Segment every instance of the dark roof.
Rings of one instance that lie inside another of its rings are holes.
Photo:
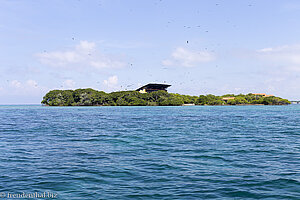
[[[150,83],[148,84],[143,86],[137,89],[137,91],[145,89],[155,89],[164,90],[172,85],[164,84],[158,84],[154,83]]]

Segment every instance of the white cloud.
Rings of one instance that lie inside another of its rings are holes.
[[[285,67],[285,69],[295,71],[300,71],[300,45],[286,45],[282,46],[265,48],[258,50],[257,49],[258,57],[273,64],[280,65]]]
[[[109,88],[113,88],[117,86],[118,82],[118,77],[115,75],[108,78],[108,79],[103,81],[104,85],[105,85]]]
[[[165,59],[167,60],[162,61],[162,64],[166,66],[170,66],[172,65],[188,67],[194,67],[202,63],[209,62],[215,59],[213,55],[211,53],[204,51],[194,51],[186,49],[182,47],[178,47],[172,52],[171,57],[170,59]]]
[[[27,88],[37,88],[38,86],[37,82],[34,80],[27,80],[26,83]]]
[[[167,60],[163,60],[162,63],[164,66],[170,66],[174,65],[174,62],[168,59]]]
[[[21,82],[20,82],[17,80],[13,80],[10,82],[10,86],[14,88],[21,88],[22,87]]]
[[[64,88],[73,89],[76,83],[74,80],[68,79],[63,82],[63,86]]]
[[[299,99],[300,79],[300,45],[284,45],[280,46],[271,47],[260,49],[256,51],[256,56],[261,60],[264,67],[262,75],[265,78],[261,87],[263,87],[271,93],[290,99]]]
[[[76,47],[76,49],[80,51],[85,51],[83,52],[87,51],[91,51],[95,50],[96,44],[92,42],[84,41],[80,41],[80,42]]]
[[[3,87],[3,91],[8,94],[19,95],[31,95],[44,94],[48,89],[47,87],[41,86],[34,80],[28,79],[30,80],[22,81],[14,80],[10,81],[9,86],[10,87],[4,88]]]
[[[258,52],[272,52],[273,50],[273,48],[265,48],[258,50]]]
[[[106,55],[96,50],[96,43],[86,41],[82,41],[77,45],[73,49],[64,51],[58,51],[38,53],[36,55],[39,59],[41,63],[45,64],[52,67],[57,67],[69,69],[73,70],[78,69],[86,68],[86,67],[99,69],[106,68],[120,68],[125,66],[126,64],[119,59],[112,56]]]

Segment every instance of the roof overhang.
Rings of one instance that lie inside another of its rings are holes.
[[[153,89],[164,90],[172,85],[165,84],[151,83],[148,84],[141,87],[136,90],[137,91],[150,88]]]

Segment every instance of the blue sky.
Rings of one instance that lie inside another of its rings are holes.
[[[20,104],[39,103],[46,92],[53,89],[92,88],[108,92],[122,90],[131,90],[150,82],[168,83],[172,85],[168,92],[195,95],[205,94],[250,93],[266,93],[294,100],[300,100],[300,2],[296,0],[261,0],[257,1],[223,0],[190,0],[186,1],[160,0],[129,0],[125,1],[117,0],[30,1],[8,0],[0,0],[0,104]]]

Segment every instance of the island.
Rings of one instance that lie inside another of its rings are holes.
[[[50,91],[43,97],[42,104],[48,106],[167,106],[202,105],[287,105],[292,103],[286,99],[261,93],[237,94],[239,95],[232,94],[228,94],[220,96],[216,96],[211,94],[206,95],[194,96],[169,93],[164,89],[147,92],[142,88],[143,92],[137,91],[122,91],[107,93],[89,88],[85,89],[67,90],[54,90]]]

